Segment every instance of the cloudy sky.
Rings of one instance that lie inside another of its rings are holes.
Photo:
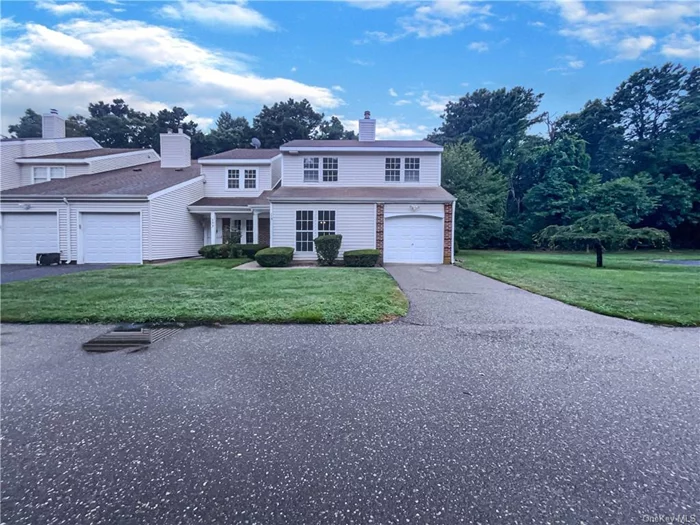
[[[41,112],[56,107],[62,114],[85,113],[88,102],[121,97],[138,109],[155,112],[165,106],[181,105],[203,126],[207,128],[222,110],[252,118],[263,105],[290,98],[307,98],[317,110],[338,116],[349,126],[368,108],[377,117],[380,138],[420,138],[437,126],[444,103],[475,89],[522,85],[545,93],[543,108],[558,115],[579,109],[587,99],[609,96],[617,85],[638,68],[673,61],[695,66],[699,58],[700,2],[655,2],[554,0],[540,2],[443,0],[425,2],[394,0],[359,0],[315,2],[121,1],[90,2],[41,0],[36,2],[2,2],[2,132],[29,107]]]

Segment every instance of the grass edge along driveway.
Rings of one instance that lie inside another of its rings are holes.
[[[700,267],[656,263],[654,259],[700,259],[700,251],[679,251],[675,252],[645,251],[609,252],[604,255],[605,268],[595,268],[595,254],[551,252],[518,252],[475,250],[465,250],[456,255],[462,267],[532,292],[601,314],[647,323],[677,326],[700,326]]]
[[[5,284],[0,287],[0,321],[5,322],[36,323],[54,323],[181,322],[189,324],[233,323],[375,323],[388,321],[407,313],[408,301],[391,276],[381,268],[341,268],[239,271],[231,269],[248,260],[194,260],[162,265],[125,266],[109,269]]]

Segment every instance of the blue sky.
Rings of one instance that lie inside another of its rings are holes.
[[[430,1],[366,0],[311,2],[228,2],[207,0],[198,2],[53,1],[2,2],[2,133],[29,107],[41,112],[56,107],[62,114],[85,113],[88,102],[122,97],[135,108],[151,111],[180,104],[207,128],[222,110],[251,118],[266,104],[289,98],[308,98],[317,110],[339,117],[351,128],[366,108],[377,118],[380,138],[421,138],[438,125],[443,104],[475,89],[524,86],[545,94],[541,108],[557,115],[577,110],[589,99],[608,96],[633,70],[670,61],[693,66],[699,61],[700,2],[638,1],[585,2],[577,0],[526,2],[447,0]]]

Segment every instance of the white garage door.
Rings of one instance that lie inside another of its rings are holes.
[[[414,263],[423,264],[443,262],[443,222],[442,218],[422,216],[401,216],[386,218],[385,223],[385,238],[384,261],[391,263]]]
[[[141,263],[141,217],[139,213],[81,213],[82,254],[84,263]]]
[[[39,213],[29,212],[27,213],[2,213],[2,262],[15,264],[36,263],[36,253],[59,252],[57,213]]]

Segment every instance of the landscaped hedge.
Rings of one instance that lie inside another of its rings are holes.
[[[261,267],[284,267],[289,265],[293,259],[294,248],[288,247],[271,247],[258,251],[255,255],[255,259]]]
[[[253,259],[258,251],[269,246],[262,244],[237,244],[231,243],[227,244],[207,245],[202,247],[198,252],[202,256],[209,259],[236,258],[245,257]]]
[[[342,241],[342,235],[323,235],[325,236],[320,236],[314,239],[315,249],[316,249],[318,261],[320,265],[329,266],[333,265],[338,256]]]
[[[380,256],[379,250],[373,249],[362,249],[360,250],[353,250],[344,252],[343,257],[345,266],[352,267],[372,267],[376,265]]]

